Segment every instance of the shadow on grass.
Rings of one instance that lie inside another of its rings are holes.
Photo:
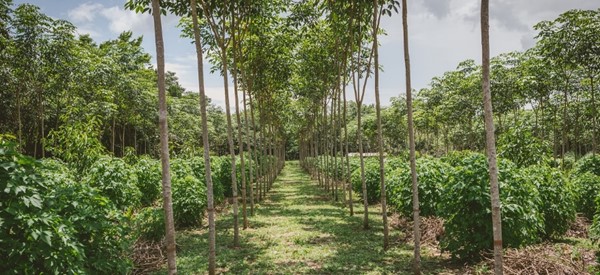
[[[256,204],[256,215],[250,218],[250,229],[244,230],[240,229],[240,248],[231,248],[233,236],[233,220],[229,211],[222,212],[217,218],[217,264],[218,272],[234,274],[338,274],[342,273],[357,274],[371,273],[380,274],[410,274],[413,248],[402,241],[401,231],[392,231],[390,235],[391,248],[387,251],[382,250],[383,228],[377,205],[369,208],[369,220],[371,228],[367,230],[362,229],[363,218],[362,205],[355,203],[355,216],[349,216],[347,208],[341,208],[339,203],[333,202],[330,196],[304,173],[300,169],[297,163],[288,163],[266,199]],[[206,273],[208,266],[208,232],[205,227],[199,230],[179,232],[177,237],[178,249],[178,268],[180,274],[199,274]],[[441,259],[423,255],[423,273],[439,273],[444,264]],[[243,221],[240,214],[240,226]]]

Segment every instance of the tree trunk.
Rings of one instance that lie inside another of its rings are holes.
[[[349,144],[347,126],[347,105],[346,88],[344,84],[343,91],[343,110],[344,132],[345,153],[346,163],[346,171],[344,180],[345,182],[345,186],[350,185],[348,188],[349,198],[348,203],[351,217],[354,213],[353,208],[353,201],[352,188],[350,180],[351,170],[350,172],[349,149]]]
[[[251,93],[248,94],[250,105],[250,111],[251,123],[253,131],[253,143],[254,151],[253,158],[254,162],[257,167],[256,172],[256,177],[257,193],[258,201],[262,201],[262,194],[261,183],[263,175],[261,168],[261,163],[259,162],[258,155],[259,152],[257,148],[257,140],[256,127],[254,115],[254,107],[253,98]]]
[[[402,0],[402,12],[403,30],[404,50],[406,91],[407,113],[408,130],[409,138],[410,163],[412,186],[413,214],[413,225],[414,251],[413,272],[416,274],[421,274],[420,240],[421,242],[420,219],[419,196],[418,181],[416,167],[416,160],[414,128],[412,102],[412,93],[411,78],[408,33],[408,9],[406,0]]]
[[[197,58],[199,90],[202,124],[203,153],[205,165],[205,178],[207,186],[207,206],[209,229],[209,266],[208,268],[209,274],[214,275],[216,272],[216,235],[215,220],[214,197],[214,191],[211,173],[210,158],[210,152],[208,136],[207,115],[206,106],[207,104],[205,90],[203,64],[203,54],[201,44],[201,38],[198,23],[196,0],[191,0],[192,12],[192,17]]]
[[[249,165],[249,169],[250,201],[250,215],[254,215],[254,179],[255,181],[254,174],[254,166],[257,163],[252,159],[254,154],[253,148],[251,146],[251,142],[247,142],[247,150],[250,154],[251,159],[249,161],[252,163]],[[248,113],[246,108],[247,104],[246,95],[246,90],[242,90],[242,95],[243,99],[244,111],[243,109],[244,115],[246,136],[248,136],[250,132],[249,131],[249,126]]]
[[[590,77],[591,94],[592,106],[592,123],[593,127],[592,132],[592,155],[595,156],[597,149],[597,133],[598,129],[597,120],[597,110],[595,96],[594,81],[594,77]]]
[[[243,225],[243,229],[247,229],[248,227],[247,211],[246,190],[246,184],[245,161],[243,151],[244,148],[243,143],[242,132],[242,128],[239,108],[238,85],[237,65],[236,52],[235,48],[237,47],[236,43],[237,43],[236,39],[235,32],[232,32],[233,44],[232,44],[234,48],[233,53],[233,68],[232,73],[234,84],[234,95],[235,101],[236,117],[238,132],[238,147],[240,158],[241,177],[242,183],[242,207]]]
[[[229,97],[228,76],[227,55],[227,51],[223,44],[221,50],[222,57],[223,75],[223,79],[225,99],[225,103],[227,123],[227,136],[229,149],[229,153],[231,158],[231,181],[233,201],[233,222],[234,230],[233,247],[239,247],[238,202],[237,177],[235,147],[233,141],[233,134],[231,117]]]
[[[381,111],[379,91],[379,72],[378,39],[377,35],[379,14],[379,5],[377,0],[373,0],[373,36],[374,69],[374,85],[376,104],[377,133],[378,137],[379,164],[380,176],[380,190],[383,225],[383,233],[384,237],[383,242],[384,251],[388,249],[389,243],[388,238],[389,232],[387,215],[386,192],[385,177],[384,154],[384,146],[381,117]]]
[[[168,143],[168,134],[167,111],[165,84],[165,70],[164,47],[162,32],[162,27],[160,15],[160,9],[159,0],[152,0],[152,12],[154,21],[155,37],[157,56],[158,90],[159,94],[159,119],[160,141],[160,149],[162,172],[163,206],[165,213],[165,224],[168,270],[168,274],[177,274],[176,259],[176,250],[174,220],[172,204],[171,187],[170,167],[169,160],[170,162]]]
[[[502,231],[500,202],[498,180],[498,174],[494,130],[493,117],[492,100],[490,88],[490,76],[489,21],[489,0],[482,0],[481,5],[481,23],[482,45],[482,85],[484,102],[484,110],[486,137],[486,149],[488,157],[489,173],[491,193],[492,219],[493,226],[495,274],[498,275],[503,274],[503,268],[502,263],[503,259],[502,242]]]

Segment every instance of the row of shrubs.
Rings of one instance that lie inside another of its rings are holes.
[[[121,159],[107,156],[100,157],[81,173],[77,173],[70,165],[54,159],[35,160],[19,153],[13,141],[0,137],[0,255],[4,256],[0,264],[0,270],[26,274],[35,273],[64,273],[121,274],[126,273],[133,267],[129,257],[131,245],[139,238],[158,241],[164,237],[164,224],[161,195],[161,169],[159,161],[148,157],[130,157]],[[177,228],[200,225],[206,206],[206,188],[204,176],[204,160],[201,156],[188,159],[172,159],[171,164],[173,209]],[[227,157],[211,157],[215,199],[217,203],[231,194],[231,159]],[[274,161],[272,157],[264,157],[263,164]],[[249,173],[249,164],[245,172]],[[241,174],[239,167],[237,173]]]
[[[546,239],[563,235],[575,219],[577,211],[591,219],[596,214],[592,228],[592,233],[596,230],[600,234],[600,188],[600,157],[591,155],[578,160],[571,171],[564,172],[547,164],[538,164],[525,167],[519,167],[507,159],[498,159],[500,193],[502,206],[503,243],[509,247],[516,247],[539,242]],[[439,243],[442,249],[450,252],[455,259],[464,260],[477,258],[483,250],[492,249],[493,242],[491,216],[490,188],[487,159],[483,154],[472,152],[455,152],[441,158],[419,157],[417,161],[420,207],[421,216],[432,216],[444,218],[445,233]],[[407,218],[412,218],[412,189],[411,176],[407,157],[386,158],[385,165],[386,193],[389,205]],[[377,158],[365,158],[365,177],[369,203],[375,203],[380,199],[379,163]],[[358,157],[350,160],[351,171],[350,182],[354,191],[361,194],[362,186]],[[305,161],[322,173],[332,176],[336,175],[336,167],[325,170],[319,157]]]

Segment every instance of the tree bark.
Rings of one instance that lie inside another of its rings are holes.
[[[203,53],[201,45],[201,40],[200,31],[198,23],[197,8],[196,0],[191,0],[192,12],[192,17],[194,32],[195,44],[197,56],[198,77],[200,102],[202,123],[202,131],[203,153],[205,165],[205,178],[207,186],[207,206],[209,229],[209,274],[214,275],[216,272],[216,236],[215,219],[214,196],[214,190],[211,173],[210,158],[210,152],[208,136],[207,116],[206,105],[207,106],[204,80],[203,59]]]
[[[233,59],[233,68],[232,73],[234,84],[234,95],[235,101],[236,117],[238,132],[238,147],[240,158],[241,177],[242,185],[242,207],[243,225],[243,229],[247,229],[248,227],[247,211],[246,190],[246,182],[245,165],[245,161],[243,152],[244,146],[243,147],[242,128],[240,114],[239,102],[238,83],[237,65],[236,50],[237,44],[235,33],[236,31],[232,32],[233,46],[234,47],[232,59]]]
[[[383,246],[384,250],[388,250],[389,242],[388,238],[389,232],[387,215],[386,192],[385,177],[384,154],[384,146],[381,117],[381,110],[379,90],[379,71],[378,38],[377,32],[378,30],[379,5],[377,0],[373,0],[373,42],[374,64],[374,85],[376,104],[376,113],[379,157],[380,187],[380,196],[382,212],[383,228]]]
[[[404,49],[405,71],[406,93],[408,129],[409,139],[410,163],[412,186],[413,214],[413,228],[414,250],[413,270],[414,274],[421,274],[421,269],[420,244],[421,239],[420,220],[419,193],[416,166],[416,160],[414,128],[412,102],[412,92],[411,79],[410,60],[408,34],[408,9],[406,0],[402,0],[402,11],[403,31]]]
[[[486,146],[488,158],[489,172],[491,195],[492,216],[494,245],[494,269],[496,275],[503,274],[503,268],[502,263],[503,259],[502,242],[502,231],[498,176],[494,130],[492,102],[490,87],[490,60],[489,37],[489,0],[482,0],[481,5],[482,64],[482,85],[484,102],[484,110],[486,137]]]
[[[165,213],[165,224],[168,270],[168,274],[177,274],[176,259],[176,252],[175,233],[173,212],[171,190],[170,162],[168,143],[168,133],[167,112],[165,82],[165,69],[164,46],[161,21],[159,0],[152,0],[152,12],[154,21],[155,37],[157,57],[158,88],[159,98],[159,120],[160,142],[160,149],[162,172],[163,206]]]

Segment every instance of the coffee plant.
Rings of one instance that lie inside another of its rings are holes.
[[[447,183],[443,187],[439,208],[441,216],[445,219],[445,232],[440,243],[442,249],[450,252],[453,258],[461,260],[476,259],[480,256],[480,251],[492,249],[493,239],[492,233],[491,212],[490,187],[487,161],[485,156],[480,154],[473,154],[458,162],[459,166],[455,168]],[[503,236],[503,244],[508,247],[518,247],[539,241],[539,234],[544,228],[543,217],[538,208],[541,204],[540,196],[535,186],[526,175],[522,172],[511,162],[507,160],[499,159],[499,175]]]

